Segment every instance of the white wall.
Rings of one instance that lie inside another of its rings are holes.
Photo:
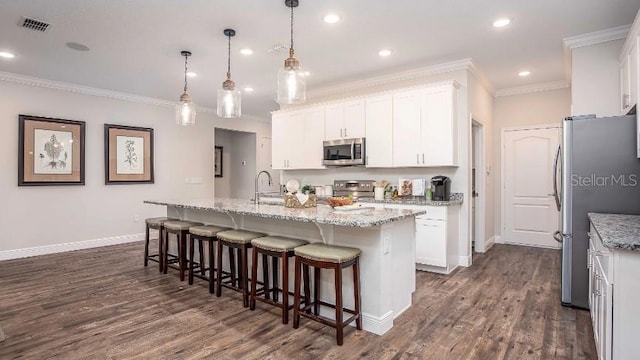
[[[256,133],[234,132],[232,142],[231,171],[232,180],[231,191],[231,197],[246,199],[250,199],[254,197],[256,169],[257,162],[256,159]]]
[[[598,117],[620,115],[620,80],[618,56],[625,40],[617,40],[573,49],[571,54],[572,60],[572,115],[596,114]]]
[[[162,216],[167,213],[163,207],[143,204],[143,200],[167,198],[200,198],[213,196],[213,126],[239,129],[256,132],[264,136],[270,136],[270,122],[249,118],[230,121],[217,118],[213,113],[200,111],[196,126],[186,127],[175,125],[175,110],[168,106],[121,100],[10,82],[0,82],[0,165],[3,169],[0,173],[0,228],[4,230],[0,242],[0,259],[13,256],[17,253],[11,250],[46,246],[48,253],[66,243],[119,238],[139,239],[144,230],[145,217]],[[86,121],[86,186],[17,187],[18,114],[23,114]],[[154,128],[155,140],[155,184],[104,186],[104,131],[102,126],[106,123],[148,127]],[[198,184],[185,183],[185,178],[201,177],[203,181]]]
[[[523,127],[532,125],[561,124],[563,118],[570,115],[571,99],[571,88],[507,96],[496,97],[494,101],[494,125],[493,136],[494,140],[493,169],[493,176],[495,195],[495,233],[499,235],[502,233],[501,214],[502,191],[501,186],[501,160],[502,152],[501,135],[502,129],[512,127]]]

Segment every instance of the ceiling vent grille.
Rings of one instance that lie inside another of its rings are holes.
[[[21,17],[19,24],[20,27],[27,29],[41,32],[45,32],[50,28],[51,24],[47,23],[46,22],[34,19],[33,18]]]
[[[267,49],[267,53],[272,54],[278,54],[286,52],[289,48],[285,45],[281,43],[278,43],[271,47],[272,48]]]

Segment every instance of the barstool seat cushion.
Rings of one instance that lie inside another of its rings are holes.
[[[206,237],[214,237],[220,232],[229,230],[229,228],[227,228],[211,225],[204,225],[200,226],[194,226],[189,228],[189,232],[194,235]]]
[[[157,217],[153,218],[149,218],[145,219],[146,224],[151,227],[160,227],[167,221],[174,221],[178,219],[176,219],[165,217]]]
[[[354,259],[359,256],[361,252],[360,249],[333,245],[329,245],[322,243],[312,243],[312,244],[296,247],[294,250],[295,255],[301,257],[317,261],[337,263],[343,263]]]
[[[281,252],[286,252],[292,250],[297,247],[308,244],[308,242],[304,240],[284,237],[278,236],[267,236],[251,240],[252,246],[262,249],[270,251]]]
[[[166,221],[164,224],[165,229],[170,230],[177,231],[188,230],[192,227],[195,226],[204,225],[201,223],[189,221],[177,220],[172,220],[170,221]]]
[[[250,243],[254,239],[266,236],[266,234],[262,233],[255,232],[243,230],[227,230],[229,231],[224,231],[217,233],[218,240],[221,240],[232,243],[241,244],[246,244]]]

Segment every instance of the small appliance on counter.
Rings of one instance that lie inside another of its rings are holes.
[[[355,199],[360,198],[374,198],[374,180],[335,180],[333,188],[333,195],[337,197],[343,197],[351,196]]]
[[[449,201],[450,199],[451,179],[446,176],[438,175],[440,176],[435,176],[431,178],[431,182],[432,200],[437,201]]]

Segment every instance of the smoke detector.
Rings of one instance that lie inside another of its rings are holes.
[[[51,25],[51,24],[43,21],[31,18],[25,17],[24,16],[20,18],[18,25],[18,26],[23,28],[40,32],[46,32],[50,29]]]

